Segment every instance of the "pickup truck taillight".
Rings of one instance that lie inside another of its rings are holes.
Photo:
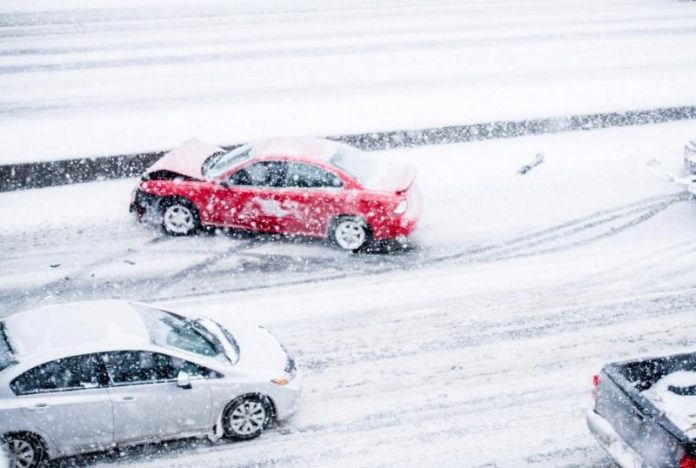
[[[680,468],[696,468],[696,458],[693,457],[688,455],[686,455],[680,460],[679,467]]]
[[[593,376],[592,381],[593,385],[592,390],[592,395],[594,399],[596,399],[599,388],[600,380],[600,378],[598,374],[597,374]]]

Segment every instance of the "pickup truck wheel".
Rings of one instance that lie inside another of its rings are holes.
[[[344,250],[357,251],[366,246],[370,239],[370,233],[367,224],[361,219],[357,217],[347,216],[338,219],[334,222],[331,236],[335,243]]]
[[[175,199],[173,200],[167,200],[163,201],[161,206],[162,218],[162,228],[168,234],[175,236],[184,236],[192,234],[200,227],[200,221],[197,210],[194,205],[186,200]]]
[[[237,399],[230,403],[224,412],[222,421],[226,436],[238,440],[248,440],[258,437],[270,423],[271,411],[267,402],[256,396],[245,396]]]
[[[9,459],[9,468],[32,468],[41,466],[44,461],[45,453],[45,449],[38,439],[27,434],[14,434],[5,437],[3,441],[3,448],[6,452]]]

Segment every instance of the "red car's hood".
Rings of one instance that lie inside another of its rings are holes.
[[[167,153],[146,170],[147,173],[164,170],[201,180],[204,178],[201,169],[203,162],[209,157],[215,153],[224,151],[223,149],[214,145],[195,139],[190,139],[181,146]]]
[[[379,169],[370,180],[365,183],[365,187],[372,190],[392,192],[404,192],[412,185],[416,177],[416,171],[415,167],[407,164],[393,163],[385,163],[379,164]]]

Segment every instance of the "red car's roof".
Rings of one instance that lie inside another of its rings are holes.
[[[286,157],[294,159],[322,161],[326,161],[335,153],[338,143],[330,140],[307,138],[275,138],[268,140],[261,141],[252,145],[254,149],[252,154],[255,158],[278,157]]]

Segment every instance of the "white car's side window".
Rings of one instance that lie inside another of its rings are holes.
[[[12,381],[11,388],[16,395],[23,395],[41,393],[77,390],[102,387],[106,386],[107,382],[101,358],[98,354],[89,354],[55,360],[33,368],[24,373]]]
[[[126,385],[172,381],[176,380],[179,371],[185,371],[191,376],[208,376],[210,371],[193,363],[177,358],[163,354],[145,351],[124,351],[108,353],[105,358],[108,373],[113,385]]]

